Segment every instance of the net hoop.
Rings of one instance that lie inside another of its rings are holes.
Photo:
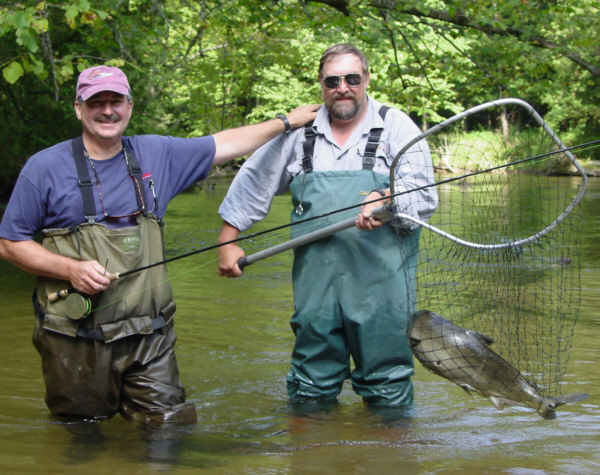
[[[515,248],[534,242],[550,232],[564,220],[579,203],[582,199],[586,191],[588,178],[584,170],[575,158],[550,127],[530,104],[520,99],[514,98],[506,98],[484,103],[466,110],[432,127],[409,141],[399,150],[390,167],[390,187],[392,196],[396,196],[395,184],[396,168],[403,154],[416,143],[458,121],[484,110],[509,104],[520,106],[527,111],[552,139],[559,149],[564,149],[565,154],[582,177],[582,181],[574,198],[565,209],[550,224],[539,231],[527,237],[513,241],[500,243],[477,243],[465,240],[429,224],[424,221],[409,215],[401,213],[394,214],[399,218],[410,221],[427,229],[462,246],[480,250],[497,250]]]

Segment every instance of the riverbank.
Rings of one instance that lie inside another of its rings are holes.
[[[586,162],[582,165],[587,175],[591,177],[600,177],[600,161],[592,160]]]
[[[233,178],[241,166],[237,163],[213,168],[208,178],[210,179],[223,178]],[[600,161],[596,160],[583,160],[579,162],[588,177],[600,177]],[[435,168],[437,172],[448,173],[455,173],[459,170],[450,170],[445,167],[436,167]],[[580,175],[573,165],[569,171],[558,174],[556,175]],[[467,174],[472,172],[475,170],[464,170],[460,169],[460,174]],[[199,183],[200,187],[203,183]]]

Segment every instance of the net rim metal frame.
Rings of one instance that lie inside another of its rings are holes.
[[[509,242],[499,243],[477,243],[465,240],[458,237],[429,224],[421,219],[402,213],[395,213],[395,217],[410,221],[427,229],[462,246],[480,250],[500,250],[520,247],[536,241],[550,232],[564,220],[579,203],[585,194],[588,179],[584,170],[569,150],[564,150],[564,152],[581,176],[582,180],[577,193],[569,205],[547,226],[530,236]],[[521,106],[527,111],[552,139],[559,149],[567,149],[562,142],[550,127],[530,104],[519,98],[506,98],[487,102],[471,108],[453,116],[411,139],[399,150],[390,167],[389,179],[390,183],[391,196],[396,196],[395,184],[396,168],[403,154],[416,143],[454,123],[476,113],[495,107],[511,104]]]

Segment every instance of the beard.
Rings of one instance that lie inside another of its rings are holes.
[[[333,99],[331,104],[329,107],[329,112],[332,117],[338,120],[348,120],[352,119],[357,116],[361,108],[357,101],[355,97],[347,97],[345,101],[336,101],[339,97]]]

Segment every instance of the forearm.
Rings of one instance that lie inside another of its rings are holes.
[[[227,242],[234,241],[239,237],[240,231],[235,227],[224,221],[219,235],[218,242],[221,244]]]
[[[213,135],[216,146],[215,158],[213,162],[214,165],[220,165],[234,158],[250,154],[262,145],[284,131],[284,123],[279,119],[274,119],[261,123],[222,131]]]
[[[237,173],[229,188],[225,197],[219,208],[218,212],[222,219],[241,231],[249,229],[253,224],[262,220],[269,212],[274,196],[287,191],[288,185],[291,180],[288,168],[295,159],[294,150],[295,144],[303,131],[295,131],[288,135],[275,138],[259,149],[248,159]]]
[[[23,241],[12,241],[4,239],[0,239],[0,257],[27,272],[35,275],[68,281],[72,272],[72,268],[75,262],[71,259],[51,252],[33,240]]]
[[[435,181],[429,173],[416,173],[414,174],[405,176],[396,180],[394,202],[396,206],[396,210],[401,213],[410,215],[416,218],[427,220],[433,213],[437,206],[438,200],[436,188],[430,185]],[[407,193],[402,193],[402,191],[417,190]]]
[[[219,247],[219,257],[218,272],[221,276],[230,277],[238,277],[242,275],[242,270],[238,267],[238,262],[240,258],[244,257],[244,251],[234,243],[230,243]],[[219,244],[235,241],[239,235],[240,231],[235,227],[224,221],[219,237]]]
[[[11,241],[0,238],[0,257],[12,263],[23,270],[35,275],[52,278],[69,282],[72,287],[79,291],[89,294],[94,294],[106,290],[110,284],[118,276],[106,272],[106,269],[95,260],[81,261],[69,258],[49,251],[35,241]]]
[[[252,152],[276,136],[284,132],[286,128],[285,122],[278,118],[275,118],[261,123],[227,130],[219,132],[213,135],[215,142],[216,149],[213,164],[218,165],[222,164],[234,158],[243,156]],[[298,107],[291,111],[286,117],[291,129],[297,128],[309,122],[314,119],[320,106],[319,104],[310,104]]]
[[[408,141],[421,134],[420,130],[408,116],[399,112],[390,115],[391,120],[389,141],[389,158],[395,160],[394,201],[397,211],[421,219],[426,219],[431,216],[437,205],[437,193],[435,187],[427,186],[434,183],[435,179],[431,156],[428,144],[424,138],[415,143],[400,156],[398,155]]]

